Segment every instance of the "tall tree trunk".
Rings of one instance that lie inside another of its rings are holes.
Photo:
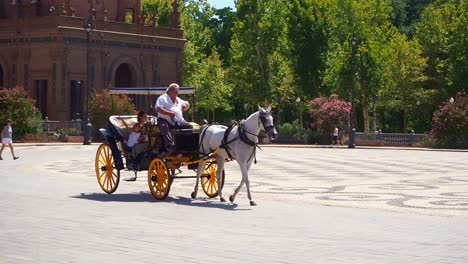
[[[364,125],[364,133],[367,134],[368,134],[370,129],[369,130],[370,117],[369,119],[368,102],[367,97],[363,92],[361,95],[361,101],[363,117]]]
[[[407,111],[405,110],[403,110],[403,131],[400,132],[405,133],[407,133],[408,129],[406,128],[408,127],[407,124],[408,123],[407,120]]]

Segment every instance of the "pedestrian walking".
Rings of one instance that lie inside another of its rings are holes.
[[[333,136],[332,146],[333,145],[338,145],[338,143],[339,129],[336,127],[335,127],[332,134]]]
[[[13,145],[12,136],[13,132],[11,124],[13,124],[12,123],[11,119],[7,119],[6,125],[4,125],[2,129],[1,136],[2,145],[0,151],[0,160],[3,160],[2,155],[4,149],[7,144],[10,147],[12,155],[14,160],[18,159],[20,157],[15,156]]]

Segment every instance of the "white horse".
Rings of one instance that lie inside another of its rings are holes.
[[[225,133],[228,127],[220,125],[212,125],[203,128],[200,135],[199,148],[199,152],[202,157],[207,154],[220,147],[222,148],[214,154],[218,165],[217,172],[217,176],[218,190],[221,203],[226,201],[222,195],[222,190],[221,179],[225,161],[227,159],[235,159],[239,165],[242,173],[242,179],[235,191],[230,197],[230,201],[234,202],[236,196],[245,182],[249,201],[252,206],[257,205],[252,199],[250,188],[250,183],[248,173],[253,160],[255,159],[255,153],[258,142],[258,137],[261,130],[266,131],[268,136],[272,139],[276,139],[277,132],[273,124],[273,118],[271,114],[271,104],[264,109],[259,106],[259,110],[232,128],[232,130]],[[201,161],[198,166],[196,183],[192,198],[196,198],[200,176],[205,165],[206,161]]]

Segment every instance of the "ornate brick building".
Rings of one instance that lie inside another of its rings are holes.
[[[147,86],[165,86],[172,82],[182,82],[183,47],[185,42],[180,25],[177,0],[173,2],[172,26],[169,28],[145,26],[140,21],[140,0],[0,0],[0,86],[10,87],[23,86],[35,100],[44,117],[54,120],[67,120],[76,118],[85,113],[86,90],[86,80],[89,80],[91,89],[103,89],[111,86],[122,87]],[[149,109],[147,101],[143,98],[136,98],[137,106],[141,109]],[[84,25],[87,17],[93,26],[88,40]]]

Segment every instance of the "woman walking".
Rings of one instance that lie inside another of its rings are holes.
[[[2,145],[0,151],[0,160],[3,160],[2,155],[4,149],[6,145],[9,145],[14,160],[18,159],[20,157],[15,156],[14,151],[12,137],[12,133],[13,133],[11,125],[12,122],[11,119],[7,119],[6,125],[2,127],[1,137]]]

